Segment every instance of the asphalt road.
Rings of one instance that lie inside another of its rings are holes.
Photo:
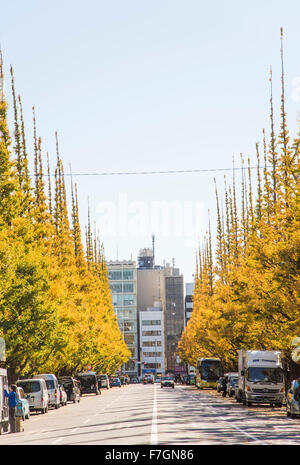
[[[5,444],[18,445],[135,445],[141,444],[162,445],[214,445],[253,444],[300,445],[300,419],[286,418],[285,409],[258,406],[250,408],[237,403],[232,399],[224,398],[215,391],[198,391],[195,387],[176,385],[176,389],[168,388],[161,389],[159,384],[154,385],[131,385],[120,388],[116,387],[102,392],[101,396],[89,395],[83,396],[79,404],[68,403],[67,407],[62,407],[58,410],[51,410],[45,415],[32,413],[30,419],[23,422],[25,432],[13,434],[3,434],[0,438],[0,446]]]

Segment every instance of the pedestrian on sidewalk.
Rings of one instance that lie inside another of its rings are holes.
[[[12,384],[9,388],[9,393],[5,388],[4,393],[5,397],[9,398],[8,399],[9,415],[10,433],[15,433],[16,431],[16,415],[17,397],[16,393],[17,389],[16,385]]]
[[[229,375],[225,375],[223,378],[222,383],[222,392],[223,390],[222,396],[225,397],[226,397],[227,390],[228,376]]]

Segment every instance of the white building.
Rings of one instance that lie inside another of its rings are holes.
[[[157,307],[152,307],[144,311],[139,312],[140,340],[140,347],[141,351],[140,353],[142,365],[142,376],[146,373],[163,374],[165,370],[165,359],[164,336],[164,329],[163,312],[161,308]]]
[[[191,316],[193,309],[193,296],[195,285],[195,283],[186,283],[185,288],[186,288],[185,303],[185,326],[186,326]]]

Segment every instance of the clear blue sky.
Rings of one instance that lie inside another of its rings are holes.
[[[55,131],[59,132],[60,150],[67,172],[71,163],[73,173],[91,172],[231,168],[233,155],[238,159],[240,152],[255,159],[255,142],[260,139],[263,126],[269,134],[269,66],[273,65],[275,105],[278,109],[280,93],[280,26],[284,27],[287,109],[290,128],[295,134],[297,115],[300,111],[300,102],[293,95],[296,80],[300,75],[299,49],[300,37],[300,2],[294,1],[265,0],[261,2],[179,0],[76,1],[54,0],[50,2],[14,0],[1,5],[1,21],[0,40],[3,53],[8,87],[9,64],[13,64],[17,89],[22,95],[27,127],[31,135],[31,107],[35,104],[39,133],[43,140],[45,152],[49,151],[52,167],[55,162]],[[92,219],[100,226],[104,223],[103,212],[108,205],[117,207],[127,194],[129,233],[116,227],[115,234],[102,234],[107,258],[115,259],[118,250],[119,259],[136,257],[139,247],[150,246],[153,225],[146,226],[153,202],[176,201],[183,207],[185,202],[201,202],[204,212],[211,209],[211,223],[215,224],[214,173],[173,175],[108,177],[75,177],[79,191],[81,220],[83,227],[87,219],[87,200],[89,196]],[[172,233],[156,236],[156,262],[171,261],[173,256],[189,282],[194,271],[195,239],[182,232],[177,236]],[[141,231],[133,225],[136,213],[146,227]],[[205,213],[199,232],[207,230],[207,221]],[[224,172],[215,176],[222,189]]]

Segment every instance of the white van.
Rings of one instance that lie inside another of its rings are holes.
[[[35,379],[28,379],[18,380],[16,383],[17,386],[22,388],[24,392],[25,396],[28,401],[30,411],[39,411],[43,414],[47,413],[48,409],[48,393],[46,385],[45,380],[41,379]]]
[[[33,378],[37,378],[44,379],[45,381],[49,396],[49,406],[54,406],[57,410],[60,406],[60,394],[58,381],[55,375],[53,374],[38,374],[33,377]]]

